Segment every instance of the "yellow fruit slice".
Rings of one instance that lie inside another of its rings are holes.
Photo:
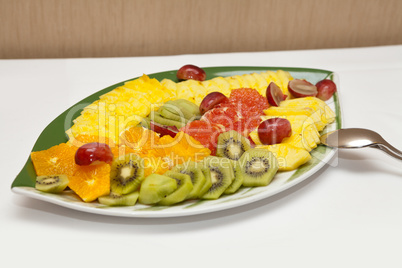
[[[300,148],[295,147],[289,144],[277,144],[273,145],[258,146],[258,148],[263,148],[268,150],[272,152],[278,161],[279,167],[278,171],[288,171],[293,170],[304,164],[310,160],[311,156],[308,151]]]
[[[320,120],[324,125],[324,126],[328,124],[333,122],[335,119],[336,115],[332,110],[326,103],[319,99],[314,97],[307,97],[303,98],[299,98],[286,100],[282,102],[281,101],[280,107],[295,108],[302,108],[309,107],[313,109],[314,111],[318,113],[318,116]],[[324,127],[320,128],[317,127],[320,132],[323,128]]]
[[[309,107],[294,107],[280,106],[278,107],[272,106],[265,110],[264,109],[264,113],[269,116],[273,116],[292,115],[305,115],[311,117],[311,118],[316,126],[317,130],[321,129],[321,130],[325,127],[325,123],[321,121],[320,111],[316,112],[313,108]]]
[[[299,148],[310,151],[318,146],[313,135],[311,132],[312,121],[309,121],[310,117],[303,115],[284,115],[282,116],[273,116],[275,117],[267,116],[261,116],[262,121],[272,118],[276,118],[278,117],[288,119],[291,125],[292,133],[290,137],[283,139],[282,143],[288,143]]]

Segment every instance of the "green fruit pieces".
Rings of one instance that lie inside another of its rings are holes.
[[[202,197],[211,187],[212,186],[211,175],[210,169],[203,164],[203,162],[199,162],[201,163],[197,163],[197,167],[201,170],[204,176],[206,181],[205,181],[204,185],[201,190],[200,193],[200,197]]]
[[[178,185],[175,179],[167,176],[156,174],[151,174],[145,178],[141,185],[139,196],[139,201],[140,203],[149,205],[158,203],[159,202],[177,189]]]
[[[111,182],[111,192],[121,195],[127,194],[136,191],[139,187],[141,183],[144,179],[144,160],[139,156],[135,154],[128,154],[114,159],[111,166],[110,178]]]
[[[165,118],[160,114],[157,112],[151,112],[150,116],[150,120],[151,120],[159,124],[167,126],[175,126],[179,129],[185,126],[185,124],[184,120],[180,121],[173,120],[171,119]]]
[[[200,116],[199,107],[195,104],[190,101],[183,99],[178,99],[176,100],[172,100],[165,103],[163,107],[173,113],[180,116],[185,118],[188,120],[193,120],[199,117]]]
[[[239,160],[243,153],[251,148],[249,140],[236,131],[232,130],[227,132],[221,133],[218,138],[218,143],[216,155],[221,157],[225,157],[234,160]]]
[[[59,174],[61,175],[48,175],[38,176],[36,179],[35,188],[40,191],[44,192],[53,193],[59,193],[63,191],[68,185],[69,181],[67,176],[65,175]]]
[[[243,154],[238,163],[241,165],[241,173],[244,177],[243,186],[249,187],[256,186],[265,186],[269,184],[272,180],[278,169],[278,163],[275,157],[270,151],[263,149],[254,148],[247,151]]]
[[[179,115],[172,112],[168,109],[165,108],[167,107],[162,106],[158,111],[159,114],[164,118],[172,120],[181,122],[186,123],[188,122],[188,120],[182,116]]]
[[[241,172],[241,168],[240,163],[236,161],[232,161],[232,163],[234,174],[234,178],[232,182],[229,186],[224,192],[224,194],[232,194],[234,193],[243,185],[244,177]]]
[[[99,197],[98,200],[99,203],[104,205],[111,206],[134,206],[136,203],[139,196],[139,193],[140,192],[136,191],[125,195],[120,195],[112,192],[108,195]]]
[[[180,165],[175,166],[172,170],[173,171],[189,175],[191,179],[192,185],[193,183],[193,188],[192,190],[187,197],[187,199],[195,199],[200,198],[208,189],[205,188],[206,183],[208,186],[208,182],[205,177],[201,169],[201,168],[198,167],[196,163],[192,161],[188,161]]]
[[[234,176],[233,167],[230,159],[227,158],[210,156],[206,158],[202,161],[205,167],[206,167],[210,170],[210,174],[212,185],[208,191],[202,196],[202,199],[218,199],[223,193],[232,183]]]
[[[192,184],[190,176],[186,174],[184,174],[177,172],[172,171],[168,171],[163,175],[175,179],[177,182],[177,189],[173,192],[158,202],[158,205],[168,206],[171,205],[184,201],[192,190],[193,188],[193,184]]]

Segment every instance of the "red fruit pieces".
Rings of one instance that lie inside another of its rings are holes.
[[[316,97],[324,101],[325,101],[331,98],[334,93],[335,93],[337,89],[336,85],[333,81],[328,79],[324,79],[324,80],[319,81],[316,85],[318,93],[317,93]]]
[[[99,162],[111,163],[113,160],[113,154],[110,148],[107,144],[95,142],[91,143],[87,143],[77,149],[75,156],[75,160],[76,164],[82,166],[86,166]]]
[[[286,119],[282,118],[273,118],[266,120],[261,123],[258,128],[258,135],[260,140],[263,144],[270,145],[274,144],[281,143],[284,138],[289,137],[291,136],[292,132],[291,126],[290,122]]]
[[[268,100],[260,94],[257,90],[248,88],[240,88],[232,91],[228,100],[226,100],[216,105],[204,114],[201,120],[188,123],[182,130],[197,140],[206,147],[211,150],[211,155],[215,155],[216,151],[217,141],[219,134],[226,131],[234,130],[247,137],[251,131],[257,128],[260,122],[260,116],[263,115],[263,111],[269,107]]]
[[[291,94],[296,98],[306,97],[311,96],[316,96],[317,94],[317,87],[309,82],[305,80],[301,79],[295,79],[288,82],[288,89]]]
[[[205,147],[211,149],[211,155],[215,155],[216,151],[217,142],[219,134],[225,131],[224,127],[217,124],[212,123],[206,120],[197,120],[190,122],[184,127],[179,130],[182,131],[193,137],[193,138],[197,140]]]
[[[271,106],[276,106],[277,108],[280,104],[280,102],[286,99],[286,95],[284,95],[281,89],[273,82],[271,82],[268,86],[266,91],[266,95],[268,102]]]
[[[219,104],[228,102],[228,98],[223,94],[219,92],[212,92],[210,93],[204,97],[199,107],[201,115],[205,114],[208,111],[214,108]]]
[[[204,81],[206,78],[206,74],[204,70],[197,66],[193,65],[184,65],[178,70],[176,75],[179,81],[192,79],[195,80],[200,81]]]
[[[241,89],[236,89],[231,92],[229,99],[230,103],[235,105],[242,114],[243,116],[247,115],[256,114],[262,114],[265,109],[269,108],[269,104],[267,99],[261,95],[259,93],[257,90],[248,88],[239,88]]]

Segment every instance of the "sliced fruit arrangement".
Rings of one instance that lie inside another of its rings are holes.
[[[118,144],[119,140],[118,138],[121,132],[128,127],[137,125],[147,117],[153,109],[157,109],[158,106],[168,101],[176,98],[175,92],[172,92],[155,79],[150,79],[148,76],[144,75],[137,79],[127,82],[122,86],[118,87],[103,95],[98,100],[84,108],[79,116],[73,121],[74,125],[69,129],[66,132],[72,143],[78,135],[94,135],[107,138]]]
[[[232,90],[240,88],[252,88],[257,90],[261,95],[265,97],[267,88],[270,83],[273,82],[282,90],[283,94],[289,96],[288,89],[288,82],[294,78],[288,72],[281,70],[275,71],[269,71],[257,73],[238,75],[227,77],[216,77],[210,80],[194,79],[190,79],[183,81],[177,83],[169,79],[163,79],[160,84],[164,86],[171,92],[175,92],[177,98],[186,99],[200,106],[200,104],[206,95],[212,92],[219,92],[228,97]]]
[[[186,65],[176,74],[181,83],[166,79],[160,82],[145,75],[129,82],[101,96],[99,100],[84,108],[68,131],[69,141],[42,151],[32,152],[31,157],[37,175],[36,190],[57,194],[71,188],[85,203],[97,200],[100,204],[111,206],[131,206],[137,204],[168,206],[194,199],[214,199],[237,192],[242,187],[253,187],[268,186],[277,172],[294,170],[311,159],[310,151],[319,145],[320,132],[335,119],[335,114],[324,102],[337,90],[333,83],[324,80],[314,85],[305,80],[295,79],[282,70],[214,78],[207,81],[205,72],[197,66]]]

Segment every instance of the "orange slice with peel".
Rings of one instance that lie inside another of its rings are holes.
[[[110,165],[105,163],[100,164],[85,166],[78,166],[76,171],[73,176],[70,177],[68,186],[85,202],[91,202],[102,196],[110,194]]]

